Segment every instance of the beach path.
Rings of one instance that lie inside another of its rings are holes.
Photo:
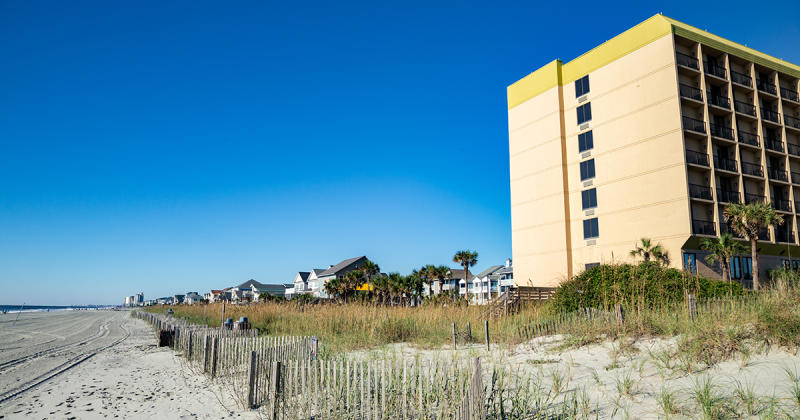
[[[192,372],[169,348],[158,348],[151,328],[142,321],[131,318],[129,311],[60,311],[22,313],[16,321],[17,314],[0,315],[0,419],[25,418],[164,418],[224,418],[237,415],[234,403],[222,397],[225,393],[215,389],[205,376]]]

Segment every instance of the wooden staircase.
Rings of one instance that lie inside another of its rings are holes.
[[[544,287],[537,287],[520,286],[510,288],[498,297],[489,302],[484,312],[484,318],[489,318],[513,314],[519,311],[523,303],[536,302],[542,302],[551,298],[555,292],[556,288]]]

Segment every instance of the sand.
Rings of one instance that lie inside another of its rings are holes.
[[[128,311],[63,311],[46,313],[23,313],[14,326],[15,314],[0,315],[0,419],[29,418],[91,419],[98,418],[150,418],[159,419],[252,417],[255,413],[238,410],[234,401],[201,374],[194,372],[168,348],[158,348],[151,328],[142,321],[133,319]]]

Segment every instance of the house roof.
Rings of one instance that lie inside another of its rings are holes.
[[[261,288],[266,286],[266,285],[252,279],[249,280],[237,286],[236,287],[240,289],[246,289],[251,288],[254,286],[257,288]]]
[[[318,276],[325,276],[336,275],[340,272],[348,268],[348,267],[361,260],[366,260],[366,256],[359,256],[361,257],[356,257],[344,260],[333,266],[318,274]]]
[[[478,274],[474,277],[482,278],[490,275],[502,268],[504,268],[504,266],[500,265],[493,265],[495,266],[491,266]]]
[[[513,266],[511,267],[503,267],[490,275],[490,278],[498,278],[506,274],[513,274]]]
[[[300,276],[301,280],[304,282],[306,282],[307,281],[310,274],[310,272],[298,272],[298,274],[296,275]]]
[[[450,268],[450,279],[464,279],[466,273],[464,269],[458,269]]]

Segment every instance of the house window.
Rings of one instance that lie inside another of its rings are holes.
[[[595,238],[599,236],[598,225],[598,218],[591,218],[593,219],[583,220],[583,234],[585,239]]]
[[[589,269],[600,265],[600,263],[596,262],[594,263],[589,263],[585,264],[585,270],[587,270]]]
[[[593,188],[588,190],[582,191],[582,209],[588,209],[597,207],[597,203],[596,188]]]
[[[595,176],[595,169],[594,158],[580,163],[580,173],[581,181],[596,177]]]
[[[582,105],[577,108],[577,123],[580,124],[592,120],[591,109],[591,103],[587,103]]]
[[[584,95],[589,92],[589,76],[587,75],[575,81],[576,98]]]
[[[696,274],[697,269],[696,264],[696,253],[684,253],[683,258],[684,269],[692,274]]]
[[[578,136],[579,148],[579,152],[583,152],[589,150],[593,148],[593,135],[591,130],[584,133],[579,134]]]

